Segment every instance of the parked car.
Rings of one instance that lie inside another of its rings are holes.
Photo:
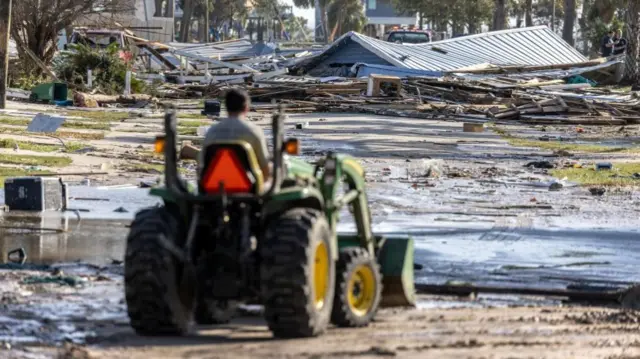
[[[388,42],[400,43],[411,44],[426,43],[431,42],[431,37],[430,32],[422,30],[393,29],[387,32],[386,31],[384,40]]]

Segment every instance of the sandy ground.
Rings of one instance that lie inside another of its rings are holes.
[[[375,358],[388,357],[411,358],[585,358],[630,359],[640,356],[640,314],[611,308],[568,306],[548,299],[530,298],[527,305],[514,305],[480,298],[472,302],[454,298],[420,296],[421,309],[382,309],[373,324],[366,328],[356,329],[330,328],[322,337],[297,340],[274,340],[258,313],[242,313],[229,325],[193,328],[192,334],[185,337],[148,338],[136,336],[128,326],[121,293],[120,266],[109,266],[101,268],[76,266],[61,267],[63,275],[77,275],[83,281],[73,288],[56,284],[20,284],[28,278],[42,272],[0,272],[0,286],[11,291],[3,291],[3,305],[22,303],[21,317],[14,314],[14,321],[0,315],[0,329],[28,327],[32,332],[24,337],[14,336],[12,344],[6,336],[0,358],[146,358]],[[31,317],[32,313],[39,313],[40,324]],[[29,338],[38,337],[39,341],[31,342]],[[65,304],[53,306],[54,301]],[[49,345],[60,342],[60,347]],[[85,345],[71,344],[75,341]]]
[[[553,180],[544,170],[523,167],[531,160],[561,161],[551,151],[511,147],[503,138],[489,130],[482,133],[464,133],[460,122],[339,114],[292,114],[287,121],[287,134],[303,140],[303,155],[311,160],[332,150],[357,156],[366,169],[375,232],[410,233],[417,239],[416,260],[426,267],[416,273],[417,280],[440,284],[448,280],[467,280],[475,283],[559,287],[583,282],[614,283],[621,286],[639,281],[640,244],[637,240],[639,194],[634,188],[612,189],[603,197],[592,196],[586,188],[564,183],[560,191],[548,191]],[[0,251],[14,248],[19,243],[38,243],[28,249],[34,262],[82,259],[99,265],[63,268],[64,273],[84,278],[83,286],[71,287],[55,283],[23,284],[27,276],[42,276],[41,272],[0,270],[0,290],[4,312],[0,316],[0,358],[89,358],[348,358],[352,357],[453,358],[640,358],[640,320],[637,314],[598,307],[562,306],[557,300],[506,297],[464,301],[448,298],[421,297],[419,309],[384,309],[371,327],[355,330],[333,329],[319,339],[274,341],[258,316],[243,316],[229,326],[198,329],[191,337],[154,339],[136,337],[129,328],[122,296],[121,266],[107,264],[122,257],[125,223],[111,231],[85,223],[83,228],[62,237],[54,235],[31,237],[4,234],[0,239]],[[90,179],[97,184],[137,184],[142,178],[159,177],[158,173],[125,169],[132,164],[157,164],[162,162],[139,154],[151,150],[153,133],[162,131],[160,117],[143,117],[114,124],[104,140],[86,141],[96,149],[88,154],[71,154],[74,163],[60,171],[107,171],[107,175],[73,176],[70,180]],[[122,203],[128,210],[123,219],[129,218],[139,206],[149,205],[147,200],[129,192],[122,196],[107,192],[96,195],[113,201],[82,204],[89,209],[108,207],[107,214]],[[578,159],[586,161],[631,160],[632,156],[616,154],[577,154]],[[268,116],[253,114],[252,118],[270,134]],[[10,109],[23,112],[37,111],[27,105],[12,103]],[[532,137],[539,136],[536,128],[516,128],[512,131],[530,131]],[[94,188],[71,188],[88,197]],[[342,230],[352,229],[347,215],[343,217]],[[295,123],[309,123],[303,130],[295,130]],[[558,132],[575,133],[574,129],[566,128]],[[77,343],[60,348],[66,340]],[[28,140],[32,137],[0,136]],[[3,152],[30,154],[24,150]]]

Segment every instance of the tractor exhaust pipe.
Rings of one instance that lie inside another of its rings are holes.
[[[182,187],[178,178],[177,161],[177,153],[176,149],[177,143],[177,131],[176,126],[177,120],[175,107],[169,105],[165,113],[165,122],[164,120],[165,134],[164,152],[165,162],[165,183],[168,189],[177,192],[181,192]]]
[[[282,179],[281,173],[283,158],[283,124],[283,110],[282,105],[278,105],[278,113],[273,114],[272,119],[273,150],[272,185],[267,195],[272,195],[280,189]]]

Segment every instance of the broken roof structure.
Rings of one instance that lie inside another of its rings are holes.
[[[480,64],[507,65],[554,65],[584,62],[588,59],[546,26],[536,26],[483,33],[423,44],[397,44],[376,39],[354,32],[350,32],[342,36],[321,53],[298,63],[296,67],[304,69],[312,74],[330,67],[351,66],[357,63],[365,63],[371,65],[393,66],[408,69],[434,71],[451,71]]]

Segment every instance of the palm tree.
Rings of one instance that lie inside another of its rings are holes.
[[[333,41],[337,37],[350,31],[361,32],[366,23],[366,17],[364,13],[364,5],[358,0],[334,0],[329,4],[327,12],[327,26],[333,28],[329,37],[329,41]]]

